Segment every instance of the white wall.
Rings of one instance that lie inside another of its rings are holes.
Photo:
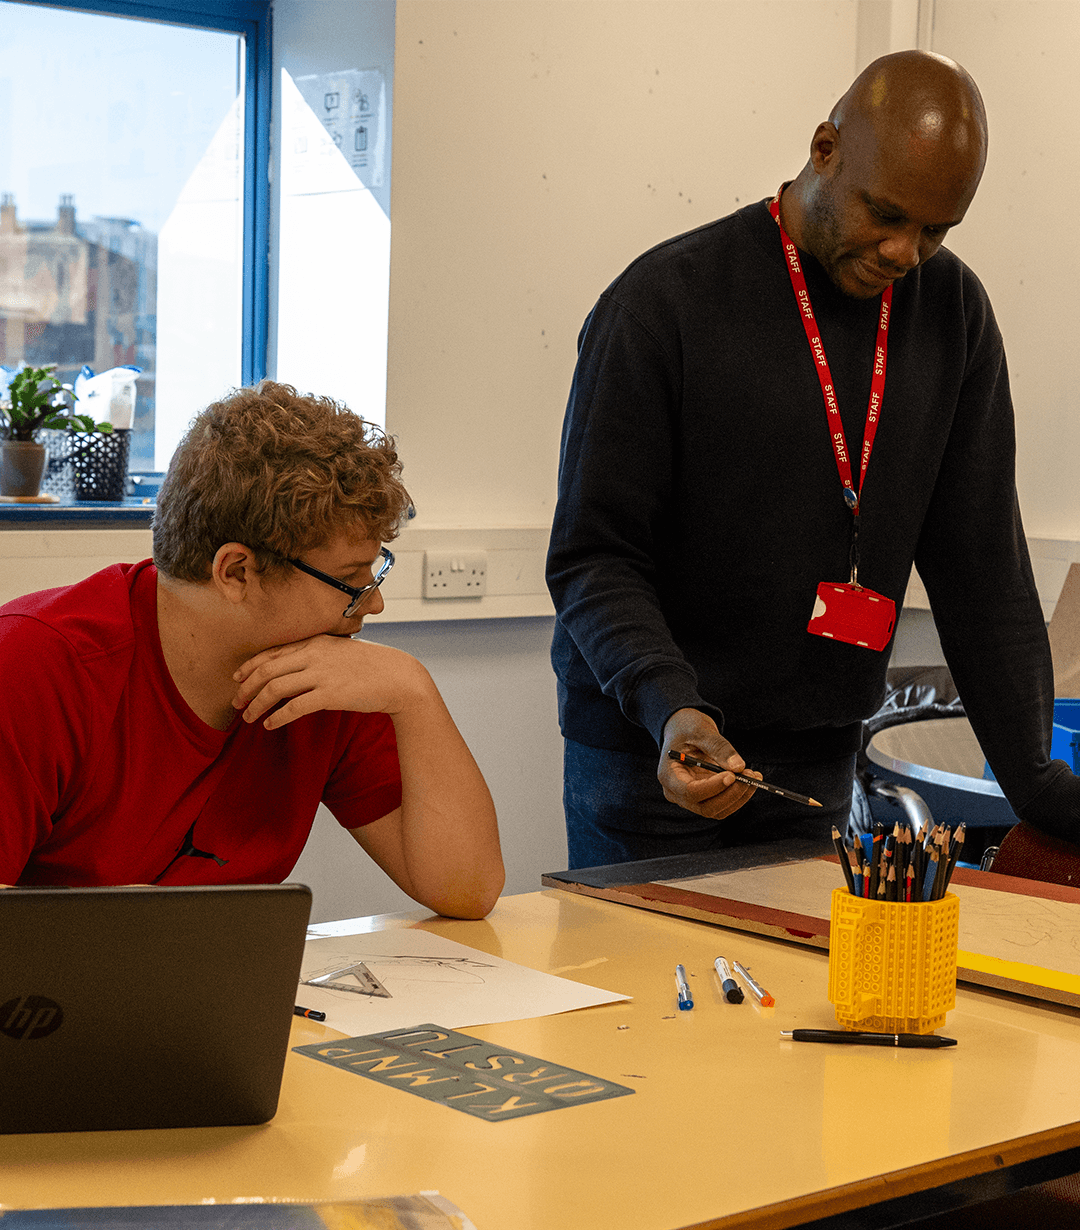
[[[1071,464],[1080,452],[1080,419],[1069,396],[1076,328],[1069,298],[1080,260],[1058,210],[1080,187],[1080,146],[1073,89],[1080,52],[1080,4],[1055,0],[862,0],[749,0],[399,0],[397,18],[394,193],[388,400],[391,427],[400,435],[421,519],[439,524],[540,524],[551,518],[559,426],[581,321],[602,289],[641,249],[768,193],[802,166],[813,127],[871,55],[915,43],[920,27],[931,48],[964,62],[982,86],[991,125],[990,160],[969,217],[948,241],[987,283],[1006,337],[1018,410],[1019,490],[1030,535],[1080,539],[1080,485],[1071,481]]]
[[[1080,486],[1075,477],[1080,450],[1080,418],[1073,361],[1079,343],[1074,291],[1080,276],[1080,250],[1070,239],[1070,206],[1080,188],[1080,133],[1075,86],[1080,68],[1080,3],[1054,0],[938,0],[934,6],[931,48],[961,61],[979,83],[987,109],[990,137],[987,170],[967,219],[946,242],[979,274],[990,294],[1005,339],[1017,416],[1018,452],[1017,486],[1028,536],[1064,539],[1080,539]]]
[[[857,7],[853,2],[729,0],[398,0],[397,22],[388,425],[399,435],[420,520],[440,524],[548,524],[553,509],[559,431],[581,322],[603,289],[641,250],[771,192],[805,162],[811,131],[853,76]]]

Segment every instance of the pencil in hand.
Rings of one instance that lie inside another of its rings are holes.
[[[668,752],[669,758],[688,766],[697,767],[716,773],[730,772],[736,781],[763,791],[812,807],[822,807],[821,803],[814,799],[765,782],[741,773],[735,772],[715,764],[689,755],[685,753],[672,750]]]

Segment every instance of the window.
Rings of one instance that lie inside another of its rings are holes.
[[[192,414],[235,384],[252,382],[264,375],[266,324],[266,187],[269,63],[267,2],[245,0],[173,0],[169,5],[111,0],[82,1],[78,11],[59,4],[0,0],[0,314],[0,365],[57,363],[61,378],[70,383],[85,364],[97,372],[125,364],[140,367],[130,463],[133,470],[163,470]]]

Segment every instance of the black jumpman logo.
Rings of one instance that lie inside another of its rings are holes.
[[[212,859],[220,866],[225,866],[228,860],[209,852],[198,849],[193,845],[193,839],[195,824],[193,821],[177,853],[166,867],[154,880],[155,884],[161,881],[171,868],[182,857],[195,857]]]

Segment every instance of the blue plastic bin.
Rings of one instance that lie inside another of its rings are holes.
[[[1057,698],[1054,705],[1054,722],[1052,730],[1051,758],[1065,761],[1072,769],[1074,773],[1080,774],[1080,698]],[[984,768],[983,778],[989,780],[996,780],[988,764]]]
[[[1080,772],[1080,699],[1062,699],[1055,700],[1051,753],[1052,758],[1063,760],[1071,766],[1074,772]]]

